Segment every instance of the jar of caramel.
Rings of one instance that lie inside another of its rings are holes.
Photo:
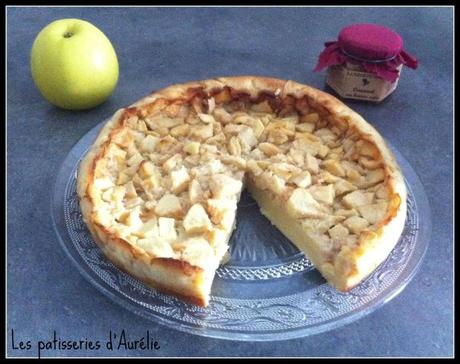
[[[386,27],[374,24],[354,24],[341,29],[337,41],[325,42],[325,48],[319,57],[315,71],[319,71],[328,66],[326,83],[338,93],[341,97],[346,98],[364,100],[376,102],[382,101],[396,89],[403,65],[416,69],[418,64],[417,59],[404,50],[402,38],[397,33]]]

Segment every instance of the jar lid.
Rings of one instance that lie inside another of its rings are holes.
[[[364,24],[354,24],[346,27],[341,30],[338,37],[339,46],[343,52],[349,56],[364,60],[387,60],[395,57],[403,50],[403,40],[399,35],[390,29],[380,25],[362,23]]]
[[[405,65],[413,69],[417,69],[418,63],[416,58],[404,50],[402,38],[396,33],[390,29],[380,25],[372,24],[354,24],[346,27],[341,30],[337,41],[330,41],[325,43],[325,48],[319,56],[318,61],[314,71],[318,72],[327,67],[341,65],[348,63],[361,65],[365,71],[373,74],[382,79],[393,83],[398,79],[399,73],[400,65]]]

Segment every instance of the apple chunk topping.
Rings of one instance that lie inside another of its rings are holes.
[[[173,216],[182,211],[182,208],[181,203],[179,199],[176,195],[172,194],[166,194],[159,200],[155,208],[155,213],[160,216]]]
[[[332,239],[341,240],[345,239],[348,236],[349,232],[347,228],[341,224],[340,223],[336,225],[328,230],[329,234]]]
[[[363,230],[369,225],[369,222],[365,219],[358,216],[353,216],[346,219],[343,223],[344,227],[345,226],[351,231],[355,234],[358,234]]]
[[[217,174],[211,177],[210,186],[213,196],[217,198],[222,197],[235,195],[241,191],[242,187],[242,182],[224,174]]]
[[[206,231],[210,229],[212,225],[210,220],[205,210],[201,204],[197,203],[192,206],[187,213],[184,219],[183,224],[184,228],[187,233],[201,233]]]
[[[313,197],[315,199],[319,202],[320,202],[324,203],[328,205],[332,205],[335,196],[335,192],[332,184],[327,184],[329,185],[316,185],[309,188],[308,190]]]
[[[305,188],[296,188],[293,192],[287,202],[287,209],[291,216],[298,218],[309,217],[319,217],[324,216],[320,205]]]
[[[342,200],[345,205],[350,208],[355,208],[359,206],[371,204],[374,196],[374,193],[370,192],[364,192],[360,190],[356,191],[352,192],[344,196]]]
[[[358,210],[363,218],[367,220],[370,224],[374,224],[380,221],[382,221],[386,213],[388,204],[386,201],[382,201],[384,202],[379,202],[374,204],[368,205],[363,205],[358,207]]]

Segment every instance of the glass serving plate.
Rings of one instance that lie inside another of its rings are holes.
[[[408,209],[405,227],[398,244],[384,263],[368,278],[348,293],[341,293],[329,286],[307,258],[264,217],[248,192],[243,192],[237,211],[237,227],[230,241],[231,260],[218,269],[213,285],[210,305],[206,308],[188,304],[152,289],[117,268],[106,259],[93,240],[82,219],[76,189],[76,173],[79,162],[93,142],[103,122],[84,136],[71,150],[59,171],[52,197],[52,215],[54,227],[62,247],[83,275],[102,292],[122,306],[148,319],[175,329],[198,335],[225,339],[255,341],[280,340],[306,336],[333,329],[362,317],[378,308],[401,292],[418,270],[427,248],[431,232],[430,208],[421,182],[409,164],[398,151],[392,148],[405,176],[408,189]]]

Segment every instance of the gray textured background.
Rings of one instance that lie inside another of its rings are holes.
[[[147,329],[161,342],[161,349],[156,352],[96,352],[103,355],[205,356],[453,356],[452,251],[452,54],[452,8],[105,8],[7,8],[7,117],[8,227],[7,270],[8,330],[15,329],[16,340],[41,340],[51,338],[54,330],[65,339],[86,338],[105,341],[109,330],[126,329],[132,339],[144,335]],[[380,105],[346,101],[349,105],[364,116],[403,154],[419,175],[424,185],[432,208],[433,232],[430,247],[420,272],[402,293],[389,303],[365,318],[336,330],[306,338],[279,342],[245,343],[210,339],[186,334],[147,322],[117,305],[101,294],[78,273],[60,247],[51,224],[49,196],[61,162],[75,143],[89,130],[120,107],[126,106],[152,91],[172,83],[229,75],[256,74],[294,80],[324,89],[324,73],[319,74],[311,72],[324,41],[335,39],[339,29],[353,22],[373,22],[387,25],[402,34],[407,49],[420,59],[420,67],[416,71],[405,69],[396,93]],[[64,111],[53,107],[40,96],[30,76],[29,53],[36,34],[52,20],[71,17],[82,18],[99,27],[111,39],[119,58],[120,76],[117,88],[109,100],[93,110],[81,112]],[[8,355],[37,355],[35,350],[25,351],[13,350],[8,336],[7,349]],[[75,353],[46,351],[46,355],[91,355],[92,351]]]

